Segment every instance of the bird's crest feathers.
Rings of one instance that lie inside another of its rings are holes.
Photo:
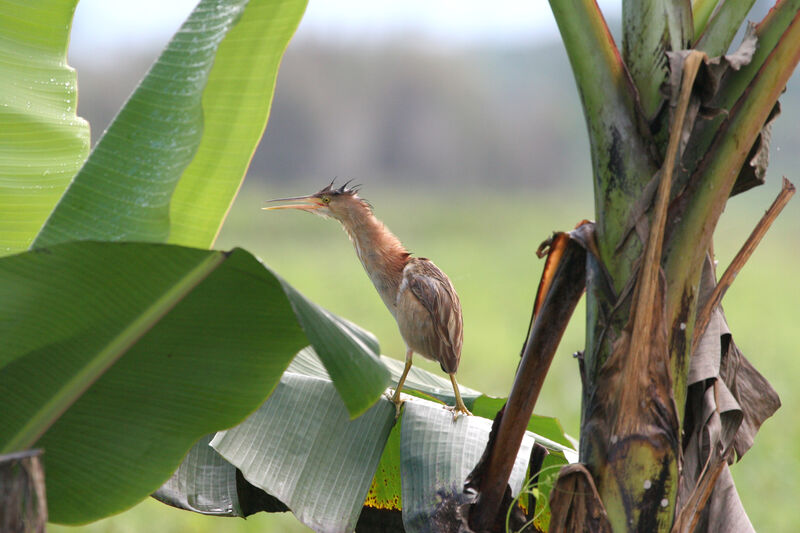
[[[334,184],[336,179],[334,178],[331,183],[317,193],[317,195],[328,195],[333,196],[342,195],[355,196],[358,192],[361,186],[360,183],[349,188],[349,184],[354,180],[349,180],[339,187],[335,189]]]

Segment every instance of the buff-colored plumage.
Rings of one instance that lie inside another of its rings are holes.
[[[396,302],[397,310],[395,314],[400,331],[407,345],[415,352],[425,357],[439,362],[443,371],[449,374],[455,373],[459,366],[463,337],[463,328],[460,301],[451,282],[444,273],[429,260],[424,258],[412,258],[407,262],[403,272],[403,278],[398,291]]]
[[[269,209],[294,208],[337,219],[350,237],[360,261],[386,306],[395,318],[407,348],[405,370],[399,381],[393,398],[399,410],[401,389],[411,365],[413,352],[439,363],[444,371],[450,375],[456,399],[455,412],[469,413],[463,402],[454,376],[459,366],[463,337],[463,327],[460,301],[452,284],[446,275],[429,259],[412,257],[399,240],[374,215],[370,206],[356,194],[356,190],[343,187],[334,190],[332,184],[314,195],[282,199],[304,202],[299,204],[277,206]]]

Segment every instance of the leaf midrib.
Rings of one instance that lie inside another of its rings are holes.
[[[0,451],[0,455],[30,448],[87,389],[112,366],[140,339],[193,290],[227,258],[227,254],[217,252],[205,258],[181,278],[107,343],[84,367],[68,380],[28,419],[26,423],[6,444]]]

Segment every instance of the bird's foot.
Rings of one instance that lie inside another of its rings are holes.
[[[395,420],[398,419],[401,413],[401,409],[406,400],[400,399],[400,394],[396,392],[396,393],[392,394],[388,392],[384,394],[391,402],[395,404],[396,413],[395,414]]]
[[[456,421],[458,417],[462,415],[467,416],[472,416],[472,414],[466,407],[463,403],[460,405],[456,404],[455,406],[444,406],[445,409],[452,412],[453,416],[453,421]]]

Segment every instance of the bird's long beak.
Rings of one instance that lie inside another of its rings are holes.
[[[282,198],[270,200],[268,202],[296,202],[288,204],[275,206],[265,207],[261,208],[264,210],[289,209],[298,209],[308,211],[312,211],[324,207],[324,204],[316,197],[312,195],[307,196],[303,196]]]

